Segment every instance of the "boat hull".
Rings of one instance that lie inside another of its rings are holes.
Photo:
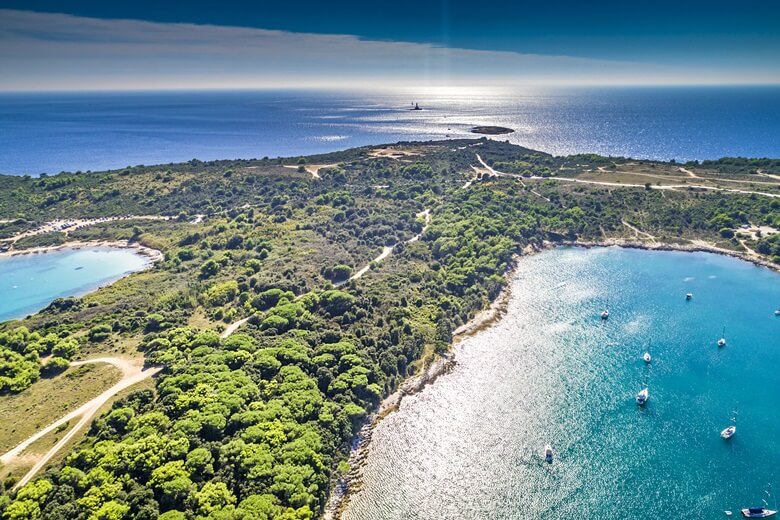
[[[744,518],[767,518],[775,516],[778,512],[774,510],[764,509],[742,509],[741,511]]]

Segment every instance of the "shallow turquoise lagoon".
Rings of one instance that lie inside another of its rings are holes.
[[[127,274],[144,268],[149,263],[148,259],[129,249],[90,248],[86,249],[67,249],[40,254],[21,255],[12,257],[0,257],[0,321],[23,317],[44,308],[55,298],[70,296],[81,295],[120,278]]]
[[[613,248],[553,250],[522,260],[514,278],[508,313],[498,324],[457,346],[457,367],[418,394],[404,400],[400,409],[383,420],[374,432],[361,491],[352,497],[344,520],[419,519],[576,519],[585,518],[618,519],[726,518],[725,511],[760,504],[769,483],[780,489],[780,318],[773,313],[780,305],[780,275],[732,258],[702,253],[653,252]],[[720,431],[731,423],[733,410],[737,410],[737,434],[729,442],[720,438]],[[645,408],[638,408],[633,398],[644,385],[649,385],[650,399]],[[555,462],[549,466],[541,460],[547,442],[555,449]],[[653,360],[648,367],[640,357],[649,347]],[[726,347],[715,345],[725,326]],[[598,315],[608,305],[610,318],[603,322]]]

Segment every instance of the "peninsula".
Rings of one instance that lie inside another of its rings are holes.
[[[58,299],[30,318],[0,324],[0,410],[19,422],[3,432],[1,515],[11,518],[122,518],[132,510],[132,518],[320,518],[340,477],[350,472],[348,457],[356,435],[384,399],[446,355],[455,334],[491,305],[503,289],[514,257],[558,244],[616,244],[637,247],[716,251],[776,268],[780,265],[780,160],[735,158],[680,164],[587,155],[561,157],[483,138],[370,146],[310,157],[184,163],[35,178],[0,176],[0,244],[14,252],[66,244],[120,241],[163,253],[153,267],[83,297]],[[85,370],[97,363],[116,371],[85,379]],[[36,389],[55,389],[42,400]]]

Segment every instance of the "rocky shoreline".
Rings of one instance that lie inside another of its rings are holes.
[[[588,248],[595,247],[618,247],[656,251],[689,252],[704,252],[718,254],[735,258],[752,263],[757,266],[768,268],[776,272],[780,272],[780,266],[769,261],[761,257],[738,251],[735,251],[711,245],[691,243],[685,244],[674,244],[662,242],[653,243],[641,242],[619,239],[610,239],[601,241],[580,241],[582,240],[556,242],[549,245],[551,247],[563,246],[582,247]]]
[[[353,441],[350,455],[348,461],[350,469],[347,474],[337,476],[333,484],[332,492],[322,518],[328,520],[339,519],[351,496],[360,490],[362,483],[362,473],[368,454],[373,431],[384,418],[398,409],[404,397],[418,393],[455,367],[457,363],[454,348],[464,340],[489,327],[503,317],[511,296],[511,280],[519,259],[542,250],[528,245],[523,252],[523,256],[518,255],[514,257],[504,276],[507,282],[503,289],[487,308],[480,311],[469,321],[453,331],[453,338],[448,351],[433,361],[422,373],[412,376],[404,381],[398,390],[384,399],[377,410],[371,414]]]

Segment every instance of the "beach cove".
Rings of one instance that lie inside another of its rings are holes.
[[[778,462],[780,423],[774,411],[774,399],[780,387],[773,375],[780,366],[778,343],[780,320],[772,314],[780,299],[780,279],[776,273],[730,257],[698,252],[647,251],[616,248],[559,248],[521,259],[513,276],[504,318],[456,345],[448,370],[417,394],[405,396],[396,413],[390,413],[373,428],[359,475],[341,518],[349,519],[434,518],[552,518],[673,518],[696,510],[699,517],[721,517],[725,512],[759,502]],[[736,408],[740,433],[727,443],[718,434],[729,423]],[[651,400],[643,410],[634,404],[635,393],[645,385],[649,385]],[[557,452],[552,466],[542,463],[541,451],[548,442]],[[725,327],[728,346],[718,349],[716,342]],[[654,361],[647,367],[640,357],[648,349]],[[598,319],[603,307],[610,307],[610,320]]]
[[[158,251],[142,247],[131,246],[124,242],[71,242],[62,246],[15,251],[0,255],[0,321],[20,318],[44,308],[56,298],[72,296],[80,296],[118,280],[131,273],[146,269],[162,258]]]

